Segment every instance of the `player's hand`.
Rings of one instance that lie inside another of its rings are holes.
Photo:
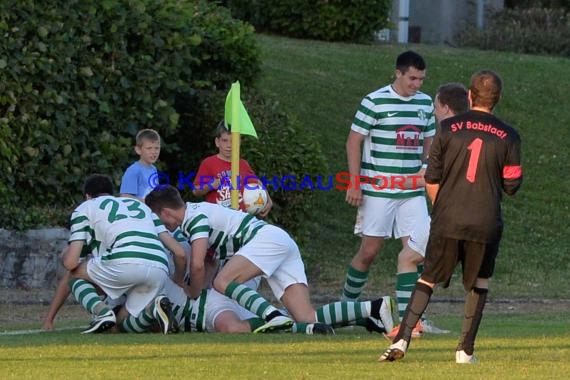
[[[54,330],[54,326],[53,321],[47,319],[43,321],[41,329],[45,331],[52,331]]]
[[[362,203],[362,191],[361,189],[349,188],[347,191],[345,201],[346,199],[346,202],[353,206],[359,207]]]

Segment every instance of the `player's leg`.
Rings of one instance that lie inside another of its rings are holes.
[[[167,268],[149,265],[143,260],[139,263],[126,263],[115,260],[102,260],[98,257],[90,260],[87,269],[89,275],[98,286],[109,296],[113,299],[118,298],[122,295],[126,294],[126,302],[117,317],[117,323],[122,331],[140,332],[149,328],[152,324],[151,320],[158,322],[163,333],[177,332],[177,326],[172,315],[170,302],[167,297],[160,294],[168,277]]]
[[[102,301],[93,283],[97,283],[88,275],[88,267],[93,259],[91,259],[86,262],[81,263],[78,267],[71,272],[71,278],[69,282],[69,287],[71,292],[75,298],[85,309],[89,313],[96,316],[91,322],[89,327],[81,333],[92,333],[105,331],[113,327],[116,323],[116,317],[112,310],[107,307],[106,303]]]
[[[183,288],[178,285],[170,278],[168,278],[164,285],[164,286],[160,293],[166,296],[171,303],[172,313],[177,324],[182,331],[191,331],[190,318],[191,311],[194,301],[189,297],[187,295]]]
[[[375,258],[384,245],[384,239],[379,237],[369,236],[362,236],[359,249],[351,261],[350,265],[348,267],[342,294],[342,299],[347,300],[357,300],[360,296],[367,282],[369,270]]]
[[[125,307],[129,314],[129,318],[125,319],[121,325],[124,329],[128,326],[144,325],[153,320],[157,322],[163,334],[173,333],[177,333],[179,329],[176,319],[172,311],[172,304],[168,298],[162,293],[166,282],[170,280],[166,271],[162,268],[157,267],[144,264],[134,264],[130,263],[127,265],[119,264],[114,267],[121,267],[118,271],[122,272],[121,277],[121,281],[129,287],[125,304]]]
[[[214,280],[214,289],[232,299],[236,300],[239,304],[262,318],[266,319],[278,310],[266,300],[256,291],[243,284],[243,283],[252,278],[262,274],[261,270],[245,257],[238,255],[234,255],[223,267]]]
[[[427,307],[436,283],[447,282],[453,274],[459,252],[459,248],[458,241],[437,236],[431,234],[426,252],[425,268],[424,272],[416,284],[411,296],[410,301],[400,325],[397,335],[393,338],[391,346],[380,356],[379,361],[391,361],[398,360],[404,357],[412,337],[412,333],[414,328]]]
[[[246,320],[241,320],[236,313],[230,310],[227,310],[222,312],[215,318],[214,323],[214,327],[216,332],[228,333],[250,333],[252,330],[252,325]],[[258,317],[255,321],[261,323],[265,324],[265,321]],[[258,323],[253,324],[257,325]]]
[[[417,267],[419,263],[423,262],[423,256],[413,249],[408,246],[408,237],[401,238],[403,248],[398,255],[398,260],[396,280],[396,295],[398,306],[398,312],[400,319],[402,318],[414,287],[419,277],[417,271]]]
[[[292,319],[284,315],[257,292],[247,286],[244,282],[260,275],[264,275],[270,278],[280,267],[284,261],[292,258],[300,260],[300,254],[295,243],[286,232],[279,228],[271,225],[267,225],[260,229],[252,240],[242,247],[224,266],[214,280],[214,288],[219,292],[235,300],[242,306],[265,320],[268,324],[253,332],[260,332],[266,329],[289,329],[293,323]],[[274,293],[277,298],[280,296]]]
[[[380,324],[384,332],[388,329],[392,329],[393,325],[392,309],[393,305],[390,297],[386,297],[371,301],[339,301],[327,304],[320,307],[315,310],[311,304],[308,287],[304,284],[299,283],[288,286],[283,293],[281,300],[296,322],[313,323],[317,322],[335,327],[339,327],[357,324],[373,329],[370,322],[366,323],[367,319],[371,317],[381,320]]]
[[[418,272],[418,267],[424,260],[426,246],[429,237],[430,223],[431,221],[427,211],[426,202],[424,197],[415,197],[398,201],[398,206],[396,211],[394,231],[395,236],[401,239],[402,245],[402,249],[398,256],[396,283],[396,298],[398,306],[398,313],[400,321],[402,320],[413,290],[419,277]],[[413,337],[419,337],[423,332],[421,320],[413,330]],[[398,326],[387,334],[391,339],[397,334]]]
[[[391,236],[395,215],[395,204],[393,200],[364,196],[363,205],[358,209],[354,231],[355,234],[361,237],[361,243],[358,251],[352,259],[348,268],[341,298],[343,300],[355,300],[359,298],[367,282],[369,270],[374,260],[383,247],[385,238]]]
[[[472,364],[476,362],[474,354],[474,346],[487,298],[489,286],[489,279],[492,275],[494,271],[495,261],[498,251],[498,243],[486,244],[471,242],[464,242],[465,257],[464,264],[464,286],[469,290],[466,296],[464,310],[464,317],[462,327],[462,333],[456,351],[456,362],[462,364]],[[469,273],[477,273],[477,277],[473,283],[470,277]]]

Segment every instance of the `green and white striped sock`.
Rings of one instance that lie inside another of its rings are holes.
[[[368,275],[368,271],[364,272],[358,270],[351,266],[349,266],[347,272],[346,280],[344,285],[341,299],[344,301],[349,300],[356,300],[361,294],[367,282]]]
[[[102,301],[94,286],[86,280],[73,278],[69,282],[71,292],[75,298],[85,309],[88,313],[96,315],[101,315],[110,311],[106,304]]]
[[[232,281],[227,287],[225,291],[225,295],[237,301],[240,305],[262,318],[266,320],[267,316],[275,312],[280,313],[277,308],[274,307],[257,292],[246,286]]]
[[[320,307],[316,311],[316,315],[317,321],[323,323],[336,327],[349,325],[360,319],[369,317],[371,313],[371,301],[357,302],[359,301],[337,301],[339,302],[330,303]]]
[[[149,331],[155,320],[154,313],[155,305],[153,301],[150,304],[146,306],[140,314],[136,317],[130,315],[122,322],[121,327],[122,331],[127,332],[141,333]]]
[[[403,319],[406,308],[410,301],[411,295],[414,288],[418,279],[418,272],[407,272],[405,273],[398,273],[396,280],[396,295],[398,307],[398,312],[400,320]]]

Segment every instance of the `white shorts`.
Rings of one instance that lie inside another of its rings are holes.
[[[200,296],[195,300],[190,300],[182,288],[176,284],[170,279],[168,279],[161,293],[167,296],[173,305],[173,312],[177,321],[180,326],[186,326],[186,316],[190,308],[190,331],[215,332],[215,320],[223,311],[231,311],[235,313],[239,319],[244,320],[257,317],[258,316],[244,308],[235,301],[212,289],[203,290]],[[255,277],[244,284],[255,290],[259,287],[260,277]]]
[[[354,231],[355,235],[388,238],[393,237],[397,239],[402,237],[409,236],[412,231],[417,224],[429,217],[425,197],[420,196],[402,199],[394,199],[368,196],[364,195],[362,204],[358,210]]]
[[[427,245],[429,238],[431,218],[428,215],[425,220],[418,223],[414,228],[410,234],[408,242],[408,246],[413,250],[418,253],[424,258]]]
[[[116,260],[108,260],[102,261],[100,257],[90,259],[87,263],[87,272],[91,280],[101,288],[110,298],[115,299],[125,294],[126,298],[125,306],[130,315],[137,317],[144,308],[153,301],[163,288],[168,276],[166,268],[129,262],[116,262]]]
[[[220,314],[224,312],[230,311],[236,314],[240,320],[245,320],[258,317],[256,315],[242,307],[235,301],[220,293],[213,289],[202,290],[201,295],[193,303],[190,319],[192,331],[205,332],[215,332],[215,321]]]
[[[259,268],[263,272],[272,291],[276,298],[280,300],[286,288],[291,285],[299,283],[307,285],[307,281],[304,264],[302,260],[300,252],[297,245],[293,240],[284,230],[272,225],[267,225],[258,230],[254,238],[242,247],[236,254],[246,258]]]

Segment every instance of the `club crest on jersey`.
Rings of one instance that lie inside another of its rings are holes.
[[[422,109],[419,109],[417,112],[418,116],[419,119],[423,121],[423,120],[427,120],[427,116],[426,112]]]
[[[420,145],[420,139],[421,129],[416,126],[412,125],[406,125],[401,127],[396,130],[396,149],[417,150]]]

